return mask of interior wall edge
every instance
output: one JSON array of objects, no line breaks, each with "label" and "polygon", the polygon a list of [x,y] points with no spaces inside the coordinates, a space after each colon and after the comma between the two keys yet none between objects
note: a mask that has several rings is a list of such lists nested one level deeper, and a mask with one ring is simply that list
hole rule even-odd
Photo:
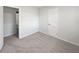
[{"label": "interior wall edge", "polygon": [[19,39],[21,39],[28,36],[37,32],[39,32],[39,28],[38,30],[35,30],[28,34],[20,36]]},{"label": "interior wall edge", "polygon": [[73,44],[77,46],[79,46],[79,43],[73,42],[75,41],[70,41],[61,37],[57,36],[55,37],[66,42]]},{"label": "interior wall edge", "polygon": [[56,39],[62,40],[71,44],[73,44],[77,46],[79,46],[79,44],[75,42],[71,41],[68,40],[63,38],[56,35],[57,36],[53,36],[44,32],[40,31],[38,32],[40,32],[53,37],[58,38]]},{"label": "interior wall edge", "polygon": [[3,42],[1,43],[0,44],[0,49],[1,51],[4,45],[4,42]]},{"label": "interior wall edge", "polygon": [[3,33],[3,6],[0,6],[0,50],[1,50],[4,44]]},{"label": "interior wall edge", "polygon": [[9,34],[3,36],[6,37],[16,34],[14,33],[11,33]]}]

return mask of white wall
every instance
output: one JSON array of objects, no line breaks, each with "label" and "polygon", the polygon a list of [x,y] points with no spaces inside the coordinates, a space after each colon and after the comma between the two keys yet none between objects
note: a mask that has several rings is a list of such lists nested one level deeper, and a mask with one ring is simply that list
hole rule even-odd
[{"label": "white wall", "polygon": [[44,7],[45,8],[40,8],[40,17],[39,24],[39,28],[40,32],[47,34],[48,34],[48,9]]},{"label": "white wall", "polygon": [[3,44],[3,8],[4,7],[0,6],[0,50],[2,48]]},{"label": "white wall", "polygon": [[14,8],[19,8],[19,38],[22,38],[27,36],[38,31],[39,31],[39,8],[37,7],[33,7],[29,6],[31,7],[27,7],[21,6],[23,7],[18,6],[20,7],[16,7]]},{"label": "white wall", "polygon": [[[47,18],[49,16],[47,10],[52,9],[52,10],[56,8],[58,8],[58,21],[57,21],[57,26],[58,28],[56,30],[57,30],[56,36],[54,36],[58,38],[70,42],[77,45],[79,45],[79,7],[45,7],[45,8],[41,8],[42,11],[41,12],[43,12],[43,14],[41,15],[42,17],[46,17]],[[42,18],[42,19],[40,19],[40,22],[42,22],[42,23],[40,23],[41,24],[40,28],[43,28],[41,29],[41,32],[43,31],[44,34],[45,30],[48,30],[46,29],[48,26],[47,26],[48,23],[46,21],[49,21],[48,20],[44,18],[44,19]],[[43,11],[46,11],[46,13],[44,13]],[[52,15],[54,14],[51,11]],[[48,16],[45,15],[48,15]],[[44,14],[46,14],[44,15]],[[46,33],[48,33],[46,32]],[[47,9],[46,9],[47,8]],[[43,10],[42,10],[43,9]],[[42,15],[43,15],[43,16]],[[45,24],[45,25],[44,25]],[[42,25],[43,25],[43,26]],[[53,34],[53,33],[52,34]]]},{"label": "white wall", "polygon": [[79,7],[60,7],[59,10],[59,14],[58,27],[58,37],[59,37],[64,40],[70,42],[74,44],[79,45]]},{"label": "white wall", "polygon": [[16,9],[11,8],[7,7],[4,7],[4,37],[12,35],[16,33]]},{"label": "white wall", "polygon": [[19,31],[20,38],[24,37],[33,33],[37,32],[39,29],[38,25],[39,26],[38,20],[39,22],[39,9],[34,7],[20,7],[20,13],[19,17],[20,15],[19,22],[19,26],[20,24],[19,28],[20,32]]}]

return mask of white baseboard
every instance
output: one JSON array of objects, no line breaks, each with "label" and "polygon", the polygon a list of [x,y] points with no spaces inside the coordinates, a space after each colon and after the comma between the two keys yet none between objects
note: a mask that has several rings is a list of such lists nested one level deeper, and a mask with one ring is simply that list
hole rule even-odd
[{"label": "white baseboard", "polygon": [[16,34],[14,33],[11,33],[9,34],[3,36],[6,37]]},{"label": "white baseboard", "polygon": [[56,36],[56,38],[57,38],[64,41],[68,42],[75,45],[79,46],[79,43],[78,43],[71,41],[70,41],[66,39],[64,39],[60,37]]},{"label": "white baseboard", "polygon": [[[68,42],[68,43],[74,44],[74,45],[79,46],[79,43],[73,42],[73,41],[70,41],[66,39],[64,39],[56,35],[56,36],[52,36],[52,37],[58,38],[58,39]],[[45,33],[44,34],[49,35],[49,34]],[[40,31],[41,32],[41,31]],[[43,33],[43,32],[42,33]],[[51,36],[51,35],[50,35]]]},{"label": "white baseboard", "polygon": [[30,33],[22,36],[19,36],[19,39],[21,39],[25,37],[35,33],[38,32],[39,32],[39,30],[35,30]]},{"label": "white baseboard", "polygon": [[47,35],[49,35],[48,32],[38,31]]}]

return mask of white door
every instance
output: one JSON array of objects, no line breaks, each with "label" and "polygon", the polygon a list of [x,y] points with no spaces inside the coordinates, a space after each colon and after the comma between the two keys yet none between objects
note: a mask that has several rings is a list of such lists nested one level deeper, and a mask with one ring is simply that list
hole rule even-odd
[{"label": "white door", "polygon": [[52,9],[54,8],[48,10],[48,31],[49,35],[54,36],[56,36],[57,31],[57,27],[58,15],[58,9],[56,8]]}]

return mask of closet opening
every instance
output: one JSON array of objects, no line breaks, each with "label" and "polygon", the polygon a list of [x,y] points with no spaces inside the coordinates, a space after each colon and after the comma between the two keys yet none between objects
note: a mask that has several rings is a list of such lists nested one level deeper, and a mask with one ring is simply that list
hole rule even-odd
[{"label": "closet opening", "polygon": [[7,37],[11,36],[15,36],[15,37],[19,38],[19,9],[18,8],[14,8],[5,6],[3,8],[4,12],[3,10],[4,16],[3,14],[4,17],[4,21],[3,19],[4,23],[3,21],[4,29],[4,39]]}]

